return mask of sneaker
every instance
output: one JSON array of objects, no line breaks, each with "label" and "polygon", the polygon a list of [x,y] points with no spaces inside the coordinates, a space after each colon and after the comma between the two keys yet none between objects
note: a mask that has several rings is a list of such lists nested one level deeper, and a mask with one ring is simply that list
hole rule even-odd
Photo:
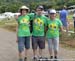
[{"label": "sneaker", "polygon": [[27,61],[27,57],[26,58],[25,56],[24,61]]},{"label": "sneaker", "polygon": [[50,56],[50,61],[53,61],[53,56]]},{"label": "sneaker", "polygon": [[59,61],[56,59],[54,59],[54,61]]},{"label": "sneaker", "polygon": [[43,57],[39,57],[39,61],[42,61],[43,59]]},{"label": "sneaker", "polygon": [[45,60],[42,61],[49,61],[47,57],[42,58]]},{"label": "sneaker", "polygon": [[37,57],[33,57],[33,61],[37,61]]},{"label": "sneaker", "polygon": [[58,59],[56,55],[54,58],[54,61],[59,61],[56,59]]}]

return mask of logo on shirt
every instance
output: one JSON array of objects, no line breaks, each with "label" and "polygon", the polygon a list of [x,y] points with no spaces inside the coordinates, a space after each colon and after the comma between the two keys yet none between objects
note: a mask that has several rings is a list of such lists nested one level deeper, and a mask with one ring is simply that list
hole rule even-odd
[{"label": "logo on shirt", "polygon": [[41,29],[41,25],[42,27],[44,23],[43,20],[42,20],[39,18],[38,18],[34,20],[34,24],[38,25],[36,26],[35,27],[36,30],[40,30]]},{"label": "logo on shirt", "polygon": [[54,33],[57,27],[57,25],[53,23],[52,24],[48,24],[50,25],[48,26],[50,30],[51,33]]},{"label": "logo on shirt", "polygon": [[29,25],[29,21],[27,19],[23,18],[20,22],[20,24],[25,24],[22,26],[22,30],[26,30],[27,28],[27,26],[24,26],[27,25]]},{"label": "logo on shirt", "polygon": [[49,28],[54,29],[58,28],[57,27],[57,25],[55,24],[49,24]]},{"label": "logo on shirt", "polygon": [[34,23],[40,25],[40,26],[44,24],[44,22],[39,18],[38,18],[34,20]]},{"label": "logo on shirt", "polygon": [[20,22],[21,23],[29,24],[29,21],[27,19],[23,18]]}]

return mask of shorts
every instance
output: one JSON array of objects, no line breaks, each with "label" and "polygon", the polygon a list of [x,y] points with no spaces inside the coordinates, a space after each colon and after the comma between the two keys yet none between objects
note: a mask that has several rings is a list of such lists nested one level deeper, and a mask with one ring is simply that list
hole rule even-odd
[{"label": "shorts", "polygon": [[32,36],[32,49],[37,49],[38,46],[40,49],[44,49],[45,47],[45,37],[43,36]]},{"label": "shorts", "polygon": [[31,48],[30,47],[30,37],[29,36],[27,37],[18,37],[18,48],[19,52],[25,51],[24,50],[24,48],[27,49]]},{"label": "shorts", "polygon": [[57,38],[52,38],[48,39],[48,48],[51,50],[58,51],[59,49],[59,37],[55,37]]},{"label": "shorts", "polygon": [[67,21],[61,21],[64,27],[67,27],[68,25]]}]

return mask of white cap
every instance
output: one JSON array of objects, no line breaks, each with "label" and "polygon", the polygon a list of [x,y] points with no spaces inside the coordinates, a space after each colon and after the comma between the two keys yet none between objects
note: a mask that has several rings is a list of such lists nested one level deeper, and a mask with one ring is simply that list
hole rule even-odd
[{"label": "white cap", "polygon": [[51,14],[51,13],[56,14],[56,10],[54,9],[50,9],[48,13]]},{"label": "white cap", "polygon": [[29,8],[27,6],[24,6],[20,7],[20,11],[22,9],[27,9],[29,12]]}]

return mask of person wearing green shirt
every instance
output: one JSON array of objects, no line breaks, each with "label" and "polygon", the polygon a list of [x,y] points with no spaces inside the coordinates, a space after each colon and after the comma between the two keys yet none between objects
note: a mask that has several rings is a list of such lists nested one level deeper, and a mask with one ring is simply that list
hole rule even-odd
[{"label": "person wearing green shirt", "polygon": [[[59,43],[59,30],[63,30],[62,24],[60,20],[56,18],[56,10],[54,9],[52,9],[48,11],[49,15],[49,20],[48,18],[47,25],[48,29],[46,33],[46,36],[48,40],[48,44],[50,56],[50,59],[53,59],[53,53],[52,52],[54,52],[54,59],[58,59],[56,58],[58,57]],[[58,60],[54,60],[56,61]],[[53,50],[54,51],[52,51],[52,50]]]},{"label": "person wearing green shirt", "polygon": [[36,60],[38,56],[37,55],[37,49],[39,46],[39,58],[41,59],[43,55],[42,55],[45,48],[45,36],[44,38],[45,34],[45,28],[47,20],[47,17],[43,15],[42,14],[43,6],[38,6],[36,9],[36,13],[31,13],[30,16],[33,21],[32,35],[32,43],[33,55],[34,55],[33,59]]},{"label": "person wearing green shirt", "polygon": [[[18,44],[19,56],[19,61],[26,61],[27,59],[28,51],[30,47],[30,27],[29,29],[30,24],[29,26],[30,21],[30,17],[28,16],[29,8],[25,6],[22,6],[20,9],[20,15],[17,17],[16,18],[18,23],[17,32],[17,40]],[[24,48],[25,46],[25,57],[23,57]]]}]

